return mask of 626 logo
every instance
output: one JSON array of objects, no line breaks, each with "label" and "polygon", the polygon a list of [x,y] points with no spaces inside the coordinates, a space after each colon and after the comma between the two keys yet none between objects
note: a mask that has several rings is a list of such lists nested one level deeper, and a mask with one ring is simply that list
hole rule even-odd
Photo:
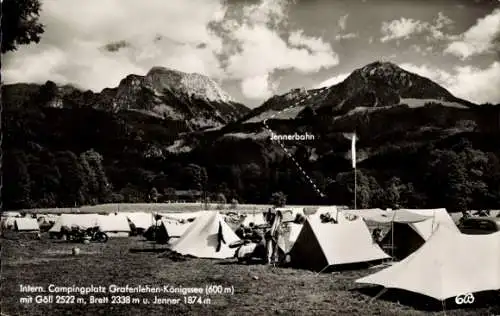
[{"label": "626 logo", "polygon": [[458,305],[466,304],[470,304],[474,303],[475,299],[472,293],[466,293],[468,294],[459,295],[455,297],[455,303]]}]

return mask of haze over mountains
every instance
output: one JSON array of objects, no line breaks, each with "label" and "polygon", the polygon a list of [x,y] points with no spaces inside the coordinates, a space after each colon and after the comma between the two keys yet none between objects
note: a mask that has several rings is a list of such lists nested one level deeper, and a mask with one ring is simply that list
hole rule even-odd
[{"label": "haze over mountains", "polygon": [[[51,81],[43,85],[19,84],[2,86],[5,114],[5,148],[16,173],[11,175],[12,181],[22,171],[29,180],[30,203],[37,205],[61,205],[69,202],[57,198],[59,187],[54,184],[53,193],[41,192],[38,184],[51,174],[61,186],[63,182],[62,171],[37,169],[43,161],[56,161],[61,152],[72,152],[63,159],[72,159],[91,149],[102,155],[102,169],[112,186],[112,192],[98,200],[144,200],[153,187],[161,193],[168,189],[203,189],[215,194],[220,193],[243,202],[267,203],[272,192],[283,191],[292,198],[291,203],[305,204],[316,203],[351,204],[352,198],[349,140],[343,134],[355,131],[359,135],[358,152],[359,167],[372,191],[384,188],[386,182],[394,178],[411,193],[404,203],[419,207],[441,207],[449,201],[429,189],[429,178],[422,175],[440,165],[431,154],[438,150],[460,153],[468,150],[487,157],[480,169],[498,167],[498,172],[474,203],[494,203],[495,185],[500,185],[499,141],[500,123],[500,106],[480,105],[457,98],[445,89],[432,81],[387,62],[375,62],[353,71],[342,83],[322,89],[295,89],[283,95],[273,96],[259,107],[252,110],[236,102],[210,78],[155,66],[145,76],[129,75],[116,88],[107,88],[100,92],[82,91],[70,86],[58,86]],[[280,144],[270,141],[270,131],[264,123],[276,134],[310,133],[316,137],[311,141],[285,141]],[[290,156],[328,198],[323,199],[318,196]],[[367,196],[365,206],[376,207],[386,202]],[[12,198],[6,204],[15,207],[27,203]],[[10,185],[15,197],[27,190]],[[84,198],[77,203],[87,203]],[[445,173],[443,181],[449,181]]]}]

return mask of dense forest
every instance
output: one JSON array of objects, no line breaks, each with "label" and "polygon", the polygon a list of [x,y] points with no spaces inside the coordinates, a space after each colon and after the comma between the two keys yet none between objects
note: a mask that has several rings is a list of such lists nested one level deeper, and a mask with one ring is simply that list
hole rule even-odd
[{"label": "dense forest", "polygon": [[[349,151],[349,140],[339,140],[338,134],[323,135],[316,146],[336,151],[315,161],[308,159],[310,149],[295,144],[294,157],[318,188],[318,192],[281,148],[267,139],[236,139],[228,137],[198,136],[198,146],[190,152],[173,153],[163,150],[179,136],[172,122],[131,111],[113,113],[92,109],[63,109],[40,107],[6,108],[3,114],[4,146],[4,186],[2,194],[5,209],[65,207],[114,202],[158,202],[177,199],[176,190],[202,191],[207,199],[223,201],[236,200],[240,203],[268,203],[274,192],[284,192],[289,204],[332,204],[353,206],[354,172],[344,153]],[[357,170],[357,208],[381,207],[386,208],[402,207],[421,208],[445,207],[452,211],[467,209],[500,208],[500,134],[493,131],[468,131],[457,129],[456,133],[426,132],[420,129],[395,132],[388,136],[380,134],[362,138],[358,146],[361,155],[366,148],[373,147],[378,149],[359,162]]]}]

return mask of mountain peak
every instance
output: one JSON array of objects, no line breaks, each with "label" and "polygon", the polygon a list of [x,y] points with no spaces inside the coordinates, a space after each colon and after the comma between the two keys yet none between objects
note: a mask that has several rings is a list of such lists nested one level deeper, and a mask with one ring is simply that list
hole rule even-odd
[{"label": "mountain peak", "polygon": [[155,66],[146,74],[145,78],[157,91],[168,90],[182,93],[188,96],[194,96],[201,99],[205,99],[213,101],[228,102],[234,102],[232,98],[224,91],[220,87],[214,80],[204,75],[196,73],[187,73],[165,67]]},{"label": "mountain peak", "polygon": [[396,77],[406,77],[407,72],[394,63],[388,62],[376,61],[353,71],[353,75],[360,75],[365,78],[370,78],[391,79],[396,79]]}]

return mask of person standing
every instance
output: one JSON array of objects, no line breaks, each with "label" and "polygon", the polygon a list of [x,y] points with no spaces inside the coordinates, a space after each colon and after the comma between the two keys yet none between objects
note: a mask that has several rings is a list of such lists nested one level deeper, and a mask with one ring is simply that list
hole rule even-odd
[{"label": "person standing", "polygon": [[278,244],[281,232],[280,230],[283,217],[280,211],[276,212],[270,228],[266,233],[265,237],[266,239],[266,264],[275,264],[278,260]]}]

